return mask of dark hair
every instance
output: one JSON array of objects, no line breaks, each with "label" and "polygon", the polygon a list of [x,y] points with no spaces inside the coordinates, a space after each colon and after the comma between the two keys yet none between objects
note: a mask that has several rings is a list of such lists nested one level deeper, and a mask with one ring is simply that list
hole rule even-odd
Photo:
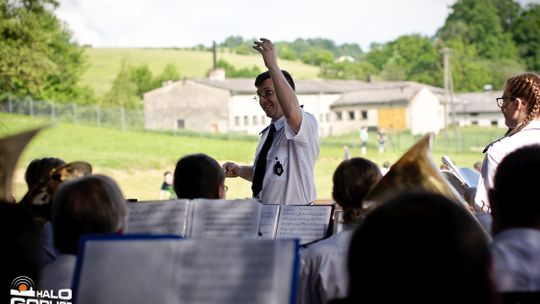
[{"label": "dark hair", "polygon": [[355,303],[399,303],[403,302],[418,303],[493,303],[495,295],[494,288],[489,276],[490,263],[489,246],[487,236],[472,215],[465,208],[440,195],[424,192],[402,194],[389,201],[368,214],[363,222],[353,235],[350,247],[348,268],[350,277],[349,300]]},{"label": "dark hair", "polygon": [[362,158],[355,157],[348,160],[342,161],[336,169],[333,176],[333,186],[332,195],[334,199],[344,210],[344,221],[349,222],[357,220],[360,215],[363,200],[368,193],[377,183],[382,177],[381,171],[377,165],[369,160]]},{"label": "dark hair", "polygon": [[91,233],[110,233],[119,232],[122,228],[127,204],[116,182],[107,176],[99,175],[89,175],[87,176],[64,182],[60,186],[55,195],[53,201],[53,206],[52,219],[54,235],[54,244],[61,253],[77,254],[79,239],[82,234]]},{"label": "dark hair", "polygon": [[531,145],[516,150],[504,157],[497,169],[494,179],[494,188],[491,190],[490,201],[494,215],[494,224],[503,225],[499,228],[518,227],[528,227],[540,225],[540,204],[538,203],[537,182],[536,175],[540,170],[540,145]]},{"label": "dark hair", "polygon": [[167,176],[169,174],[173,174],[169,171],[165,171],[163,174],[163,177]]},{"label": "dark hair", "polygon": [[47,158],[36,159],[32,160],[28,166],[25,172],[25,180],[27,184],[30,192],[32,190],[42,181],[49,178],[49,174],[52,169],[65,165],[65,161],[61,159],[52,157],[45,157]]},{"label": "dark hair", "polygon": [[[267,71],[260,74],[256,77],[254,85],[256,86],[254,87],[259,87],[264,80],[271,78],[271,76],[270,71]],[[293,79],[289,72],[285,70],[281,70],[287,81],[292,88],[294,91],[295,89],[295,84]]]},{"label": "dark hair", "polygon": [[0,200],[0,236],[3,246],[7,250],[3,250],[3,257],[0,263],[0,283],[4,291],[0,297],[3,303],[8,303],[7,288],[13,280],[19,276],[25,276],[30,278],[36,283],[38,282],[41,268],[41,251],[39,230],[30,213],[21,204],[9,204]]},{"label": "dark hair", "polygon": [[219,188],[224,182],[225,177],[222,168],[216,160],[205,154],[192,154],[182,158],[177,162],[174,174],[173,188],[179,199],[193,199],[198,198],[219,199]]}]

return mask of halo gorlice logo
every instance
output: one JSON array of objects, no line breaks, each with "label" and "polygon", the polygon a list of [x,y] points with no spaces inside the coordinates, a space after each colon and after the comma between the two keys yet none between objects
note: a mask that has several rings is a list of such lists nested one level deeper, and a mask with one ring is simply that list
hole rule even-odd
[{"label": "halo gorlice logo", "polygon": [[11,299],[9,304],[71,304],[72,294],[71,289],[59,289],[58,291],[52,290],[36,290],[34,282],[29,277],[23,276],[19,276],[12,281],[10,288]]}]

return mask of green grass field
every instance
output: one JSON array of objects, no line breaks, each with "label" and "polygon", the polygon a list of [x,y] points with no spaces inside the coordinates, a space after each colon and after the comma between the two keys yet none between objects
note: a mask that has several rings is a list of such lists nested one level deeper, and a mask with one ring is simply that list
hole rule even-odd
[{"label": "green grass field", "polygon": [[[16,198],[20,199],[26,190],[23,178],[25,167],[32,159],[50,156],[59,157],[67,161],[84,160],[90,162],[94,167],[94,172],[109,175],[118,182],[126,197],[142,200],[158,199],[163,171],[173,171],[176,161],[184,155],[194,153],[206,153],[221,162],[234,161],[247,164],[251,164],[258,138],[246,137],[228,140],[225,136],[208,134],[204,135],[189,134],[179,135],[138,131],[123,131],[111,128],[103,128],[65,123],[56,123],[40,132],[36,138],[31,141],[18,162],[14,191]],[[320,156],[316,163],[315,180],[319,199],[331,199],[332,175],[336,167],[343,159],[343,145],[348,144],[351,148],[351,156],[360,156],[357,133],[344,136],[322,139]],[[490,142],[491,138],[502,134],[504,129],[478,128],[461,128],[460,133],[465,149],[460,153],[455,153],[451,137],[445,140],[445,135],[441,133],[435,138],[433,158],[436,164],[440,164],[440,156],[445,154],[451,157],[457,165],[470,167],[477,161],[481,161],[483,156],[476,146],[476,141],[482,141],[481,147]],[[405,134],[399,134],[399,147],[397,134],[389,134],[389,145],[385,154],[378,154],[374,134],[370,134],[370,143],[365,157],[380,165],[385,161],[395,162],[418,138]],[[0,137],[2,137],[35,127],[51,124],[49,120],[25,116],[0,113]],[[250,184],[238,178],[225,181],[229,189],[227,199],[250,197]],[[451,149],[447,150],[439,149],[446,145]]]},{"label": "green grass field", "polygon": [[[134,66],[146,64],[152,72],[154,76],[161,74],[164,68],[168,64],[174,64],[182,77],[192,77],[197,78],[206,77],[207,73],[212,67],[212,53],[210,52],[188,50],[170,49],[146,49],[114,48],[86,48],[85,53],[88,58],[88,68],[82,76],[81,83],[89,86],[95,91],[98,96],[101,96],[109,90],[113,81],[117,75],[123,58],[126,58],[128,64]],[[223,59],[231,64],[237,69],[247,68],[255,65],[265,70],[263,62],[260,56],[254,50],[252,55],[241,55],[225,52],[218,52],[218,60]],[[314,66],[307,65],[297,61],[280,60],[280,66],[285,69],[289,70],[297,79],[310,79],[317,78],[319,68]]]}]

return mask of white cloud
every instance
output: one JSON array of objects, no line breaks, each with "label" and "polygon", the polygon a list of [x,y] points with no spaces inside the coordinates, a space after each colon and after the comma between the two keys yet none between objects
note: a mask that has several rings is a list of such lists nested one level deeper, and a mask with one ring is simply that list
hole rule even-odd
[{"label": "white cloud", "polygon": [[81,0],[60,0],[60,7],[56,12],[58,17],[66,22],[74,34],[77,41],[82,44],[90,44],[96,47],[188,47],[198,44],[210,45],[213,40],[220,42],[230,35],[239,35],[245,38],[264,36],[276,41],[319,37],[332,39],[337,43],[358,43],[365,51],[372,42],[387,42],[404,34],[417,33],[432,37],[437,29],[441,27],[450,11],[449,7],[457,0],[331,0],[280,0],[266,1],[242,0]]}]

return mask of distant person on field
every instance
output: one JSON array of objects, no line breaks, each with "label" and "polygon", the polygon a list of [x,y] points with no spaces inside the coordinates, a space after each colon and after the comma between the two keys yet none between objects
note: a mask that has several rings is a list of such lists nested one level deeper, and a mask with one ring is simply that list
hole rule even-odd
[{"label": "distant person on field", "polygon": [[179,199],[193,199],[197,198],[216,199],[224,199],[226,194],[226,187],[224,184],[225,176],[222,168],[216,160],[205,154],[192,154],[182,158],[177,162],[174,174],[174,189]]},{"label": "distant person on field", "polygon": [[486,208],[488,205],[488,198],[487,193],[493,186],[493,179],[498,166],[505,156],[518,148],[533,144],[540,144],[540,75],[533,73],[524,73],[509,78],[506,82],[503,96],[497,98],[497,105],[500,107],[505,119],[505,123],[509,130],[503,138],[489,145],[482,164],[481,173],[477,188],[475,199],[475,204],[480,208]]},{"label": "distant person on field", "polygon": [[499,165],[495,175],[493,188],[489,191],[489,198],[493,218],[492,227],[493,238],[492,249],[494,279],[499,292],[528,292],[533,291],[540,292],[540,202],[537,189],[538,183],[537,175],[540,170],[540,145],[533,145],[518,149],[506,156]]},{"label": "distant person on field", "polygon": [[478,171],[476,172],[481,172],[482,163],[480,162],[475,162],[473,168],[474,166],[474,170]]},{"label": "distant person on field", "polygon": [[264,129],[257,149],[254,164],[250,166],[243,166],[230,162],[223,164],[223,168],[227,177],[240,177],[252,182],[252,195],[260,201],[269,204],[309,204],[316,200],[316,191],[314,181],[314,170],[315,162],[319,155],[319,144],[318,125],[314,116],[304,111],[299,104],[295,91],[295,82],[289,73],[278,66],[276,51],[274,45],[270,40],[262,38],[254,42],[253,48],[261,54],[268,71],[259,74],[255,79],[256,99],[262,109],[272,122],[268,127]]},{"label": "distant person on field", "polygon": [[344,160],[349,160],[350,158],[350,150],[348,145],[344,145]]},{"label": "distant person on field", "polygon": [[175,199],[176,197],[176,193],[174,192],[173,185],[173,176],[171,172],[167,171],[163,174],[163,182],[161,186],[160,193],[160,200],[166,200]]},{"label": "distant person on field", "polygon": [[495,303],[496,295],[490,277],[490,264],[489,245],[487,236],[474,218],[465,208],[442,196],[425,192],[403,193],[390,200],[367,215],[360,227],[354,233],[350,246],[348,270],[350,278],[347,301],[335,303],[381,303],[452,304],[461,303],[480,304]]},{"label": "distant person on field", "polygon": [[54,243],[60,253],[56,260],[44,268],[41,283],[41,289],[54,290],[66,288],[71,288],[73,275],[80,238],[84,234],[109,233],[121,233],[126,212],[126,201],[116,182],[107,176],[99,175],[90,175],[62,183],[55,194],[53,201],[52,220],[54,232]]},{"label": "distant person on field", "polygon": [[385,149],[385,145],[387,137],[384,128],[380,128],[377,133],[378,147],[378,151],[380,154],[384,153]]},{"label": "distant person on field", "polygon": [[364,158],[353,158],[344,161],[338,166],[333,176],[333,190],[332,194],[335,201],[343,210],[344,230],[327,239],[320,241],[301,251],[301,265],[299,281],[298,303],[304,304],[325,303],[333,298],[347,296],[348,279],[346,274],[349,245],[354,229],[361,223],[364,214],[362,208],[364,198],[371,189],[382,177],[380,170],[376,164]]},{"label": "distant person on field", "polygon": [[361,155],[365,155],[367,151],[367,146],[369,138],[369,135],[367,126],[363,126],[360,130],[361,151]]}]

